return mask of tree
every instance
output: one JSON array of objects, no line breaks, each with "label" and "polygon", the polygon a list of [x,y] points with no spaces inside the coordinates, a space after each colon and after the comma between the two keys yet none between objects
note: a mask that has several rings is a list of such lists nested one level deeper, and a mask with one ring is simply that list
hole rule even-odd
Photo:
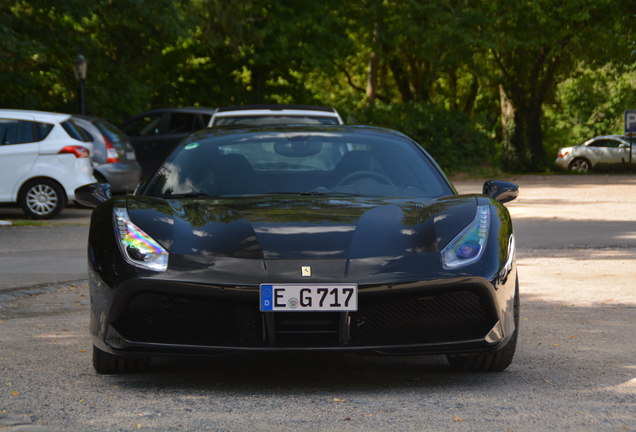
[{"label": "tree", "polygon": [[543,143],[542,114],[544,105],[554,94],[557,84],[571,75],[580,61],[597,62],[608,61],[614,53],[608,47],[620,45],[620,26],[625,16],[630,16],[634,11],[632,2],[625,0],[572,0],[565,2],[556,2],[549,0],[525,0],[512,2],[505,0],[494,0],[483,4],[491,20],[484,30],[490,37],[492,59],[499,72],[502,118],[504,139],[503,160],[505,167],[515,170],[537,170],[545,165],[545,153]]},{"label": "tree", "polygon": [[240,88],[233,96],[231,103],[291,102],[313,102],[318,95],[308,92],[300,75],[317,70],[328,70],[333,67],[336,58],[349,48],[348,41],[339,36],[344,34],[344,23],[339,19],[338,12],[342,7],[340,2],[333,0],[322,2],[299,2],[291,0],[252,0],[237,2],[218,0],[194,3],[191,7],[204,19],[194,21],[201,32],[197,40],[206,48],[213,62],[215,53],[224,52],[222,59],[232,65],[231,75]]},{"label": "tree", "polygon": [[557,90],[555,100],[546,107],[545,116],[547,121],[546,134],[546,149],[554,154],[559,147],[579,144],[594,136],[614,134],[622,134],[624,129],[624,111],[628,109],[636,109],[636,62],[630,65],[623,65],[615,63],[609,63],[601,67],[594,68],[584,64],[580,64],[573,75],[560,84]]},{"label": "tree", "polygon": [[89,60],[87,86],[87,113],[115,119],[147,107],[152,104],[156,83],[163,83],[167,66],[161,63],[163,47],[175,42],[180,30],[179,12],[175,2],[168,0],[141,2],[134,0],[112,0],[108,1],[72,0],[53,2],[45,0],[5,1],[6,7],[0,8],[0,29],[3,39],[3,48],[0,59],[0,76],[4,88],[0,95],[0,104],[5,107],[25,108],[76,113],[76,96],[77,82],[72,73],[72,61],[79,52]]}]

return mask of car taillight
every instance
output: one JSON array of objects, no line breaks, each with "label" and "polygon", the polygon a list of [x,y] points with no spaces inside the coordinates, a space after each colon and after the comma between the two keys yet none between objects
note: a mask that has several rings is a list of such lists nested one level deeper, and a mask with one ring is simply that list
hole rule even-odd
[{"label": "car taillight", "polygon": [[71,154],[75,155],[76,158],[88,158],[90,155],[88,148],[81,146],[77,145],[73,145],[71,146],[66,146],[61,149],[58,153],[59,154]]},{"label": "car taillight", "polygon": [[112,144],[110,140],[106,137],[104,137],[106,144],[106,154],[107,158],[106,159],[106,163],[116,163],[120,162],[119,155],[117,151]]},{"label": "car taillight", "polygon": [[557,154],[557,158],[563,158],[568,155],[569,152],[567,151],[563,151],[565,152],[560,152]]}]

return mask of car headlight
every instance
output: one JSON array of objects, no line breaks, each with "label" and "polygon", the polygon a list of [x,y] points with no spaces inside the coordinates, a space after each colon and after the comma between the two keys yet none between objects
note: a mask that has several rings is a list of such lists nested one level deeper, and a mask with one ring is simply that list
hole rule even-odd
[{"label": "car headlight", "polygon": [[164,271],[167,269],[168,257],[168,253],[160,244],[132,222],[126,209],[122,208],[114,208],[115,229],[119,246],[125,260],[131,265],[142,268],[155,271]]},{"label": "car headlight", "polygon": [[490,211],[489,206],[486,205],[477,207],[477,212],[474,220],[445,247],[441,252],[442,265],[446,269],[454,269],[474,263],[480,259],[486,246],[490,224]]}]

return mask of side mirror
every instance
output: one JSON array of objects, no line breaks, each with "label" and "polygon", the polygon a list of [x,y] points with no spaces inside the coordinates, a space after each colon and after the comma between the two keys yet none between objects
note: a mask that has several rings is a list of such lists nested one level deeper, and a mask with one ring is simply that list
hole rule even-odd
[{"label": "side mirror", "polygon": [[502,204],[513,200],[517,198],[519,192],[519,188],[517,184],[512,183],[504,181],[496,180],[489,180],[484,183],[483,190],[483,194],[491,197]]},{"label": "side mirror", "polygon": [[111,189],[109,184],[105,183],[93,183],[77,188],[75,191],[75,200],[87,207],[93,208],[111,198]]}]

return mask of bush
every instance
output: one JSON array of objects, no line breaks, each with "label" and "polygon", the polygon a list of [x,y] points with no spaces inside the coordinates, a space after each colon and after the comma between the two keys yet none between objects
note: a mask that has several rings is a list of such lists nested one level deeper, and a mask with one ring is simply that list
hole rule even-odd
[{"label": "bush", "polygon": [[424,147],[447,173],[467,172],[473,172],[476,168],[493,165],[494,149],[494,144],[486,134],[476,129],[464,114],[431,105],[419,104],[394,104],[360,108],[350,112],[355,124],[366,124],[384,127],[397,130],[407,135]]}]

